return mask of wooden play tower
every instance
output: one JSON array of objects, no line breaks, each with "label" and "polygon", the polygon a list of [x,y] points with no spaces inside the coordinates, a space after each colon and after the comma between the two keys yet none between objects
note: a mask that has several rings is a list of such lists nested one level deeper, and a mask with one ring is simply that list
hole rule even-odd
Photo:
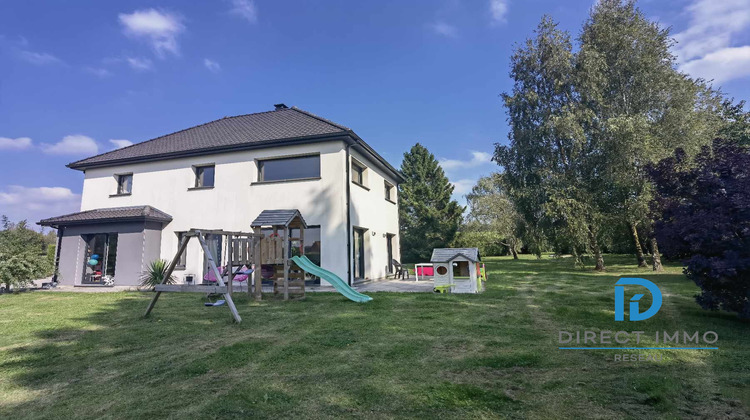
[{"label": "wooden play tower", "polygon": [[[297,255],[304,255],[304,231],[308,226],[298,210],[292,209],[290,210],[265,210],[250,224],[256,235],[262,235],[260,247],[260,262],[262,277],[270,276],[273,282],[273,290],[275,295],[282,293],[285,301],[291,297],[305,298],[305,273],[291,261],[291,257]],[[256,281],[255,288],[255,294],[258,299],[261,295],[260,281]]]}]

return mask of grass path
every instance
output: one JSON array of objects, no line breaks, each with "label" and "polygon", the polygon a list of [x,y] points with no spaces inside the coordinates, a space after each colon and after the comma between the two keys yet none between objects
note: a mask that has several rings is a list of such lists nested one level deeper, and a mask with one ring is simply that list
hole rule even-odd
[{"label": "grass path", "polygon": [[[488,258],[489,290],[482,295],[452,295],[373,293],[374,302],[356,305],[333,293],[314,293],[302,302],[236,300],[244,323],[233,326],[226,308],[204,308],[198,295],[172,294],[163,296],[150,319],[139,318],[151,295],[138,293],[85,294],[41,292],[0,296],[0,418],[149,418],[342,417],[389,418],[397,417],[532,418],[749,418],[750,414],[750,326],[729,314],[703,311],[694,302],[695,287],[673,265],[660,275],[632,266],[631,257],[608,256],[607,274],[575,269],[570,260]],[[615,362],[613,357],[626,351],[558,351],[557,332],[563,330],[717,331],[719,351],[649,351],[663,358],[657,362]],[[665,296],[662,309],[654,318],[636,323],[613,322],[613,283],[624,275],[648,278],[658,284]]]}]

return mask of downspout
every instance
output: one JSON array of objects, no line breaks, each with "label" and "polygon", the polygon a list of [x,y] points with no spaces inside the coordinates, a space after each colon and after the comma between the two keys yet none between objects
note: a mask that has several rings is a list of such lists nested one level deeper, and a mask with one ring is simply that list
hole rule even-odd
[{"label": "downspout", "polygon": [[350,177],[350,149],[353,143],[348,143],[346,147],[346,217],[347,239],[347,281],[348,285],[352,286],[352,277],[351,273],[352,267],[351,240],[352,236],[351,231],[350,196],[350,188],[351,184]]}]

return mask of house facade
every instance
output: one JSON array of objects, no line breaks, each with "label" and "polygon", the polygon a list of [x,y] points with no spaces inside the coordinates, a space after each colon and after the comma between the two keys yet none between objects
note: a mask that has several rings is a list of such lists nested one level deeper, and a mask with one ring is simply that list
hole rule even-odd
[{"label": "house facade", "polygon": [[[399,259],[398,186],[402,175],[350,129],[296,108],[279,104],[274,111],[225,118],[69,164],[69,168],[84,171],[81,212],[43,220],[40,224],[58,228],[58,283],[74,285],[94,284],[112,280],[117,285],[136,285],[141,271],[152,261],[159,258],[171,260],[177,249],[180,234],[193,228],[250,232],[250,224],[263,210],[298,209],[309,226],[305,233],[305,254],[325,268],[351,283],[359,279],[379,279],[389,274],[391,259]],[[191,242],[176,272],[179,282],[190,276],[200,282],[206,267],[198,242]]]}]

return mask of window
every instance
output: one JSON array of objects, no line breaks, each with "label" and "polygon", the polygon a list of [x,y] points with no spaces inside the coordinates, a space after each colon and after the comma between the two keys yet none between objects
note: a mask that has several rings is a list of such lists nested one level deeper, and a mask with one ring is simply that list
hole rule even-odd
[{"label": "window", "polygon": [[213,188],[215,179],[215,165],[206,165],[204,166],[195,166],[195,173],[196,177],[195,180],[195,188]]},{"label": "window", "polygon": [[470,278],[469,265],[469,261],[457,261],[453,263],[453,278]]},{"label": "window", "polygon": [[394,186],[392,185],[386,181],[384,181],[385,189],[385,199],[391,202],[395,202],[394,198],[395,198],[393,193],[394,191]]},{"label": "window", "polygon": [[133,175],[132,174],[122,174],[116,175],[117,183],[117,188],[116,195],[124,195],[131,194],[132,190],[132,179]]},{"label": "window", "polygon": [[[186,248],[182,254],[178,263],[175,267],[175,269],[182,270],[186,269],[187,253],[188,251],[186,246]],[[177,245],[177,249],[179,249],[180,244],[181,244],[186,232],[176,232],[177,238],[178,238]]]},{"label": "window", "polygon": [[320,178],[320,155],[312,155],[296,157],[271,159],[258,161],[259,177],[259,182],[266,182]]},{"label": "window", "polygon": [[443,276],[447,274],[447,272],[448,272],[446,267],[441,265],[442,266],[438,266],[437,271],[438,274]]},{"label": "window", "polygon": [[362,187],[366,188],[366,174],[367,168],[362,164],[352,159],[352,182]]}]

